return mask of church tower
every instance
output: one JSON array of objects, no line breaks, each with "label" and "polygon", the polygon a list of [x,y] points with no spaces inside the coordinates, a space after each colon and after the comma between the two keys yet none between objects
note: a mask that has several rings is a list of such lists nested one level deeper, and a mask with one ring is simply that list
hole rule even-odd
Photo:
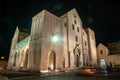
[{"label": "church tower", "polygon": [[[88,46],[90,46],[86,43],[88,43],[87,40],[87,35],[83,28],[82,22],[80,17],[77,12],[76,9],[73,9],[71,10],[62,16],[61,17],[63,20],[64,24],[63,31],[64,44],[63,47],[65,64],[64,62],[65,65],[63,66],[66,68],[76,68],[86,66],[88,59],[87,60],[88,56]],[[87,45],[84,46],[83,42],[85,42]],[[84,32],[84,36],[83,34]]]},{"label": "church tower", "polygon": [[89,49],[89,56],[90,66],[95,67],[98,65],[97,60],[97,52],[96,45],[95,34],[93,30],[89,28],[85,29],[85,30],[88,35],[88,39]]},{"label": "church tower", "polygon": [[8,67],[14,67],[15,65],[15,57],[14,59],[15,53],[15,48],[18,41],[19,33],[19,31],[18,26],[16,29],[13,37],[11,43],[10,53],[8,63]]},{"label": "church tower", "polygon": [[63,55],[62,44],[62,19],[59,18],[45,10],[43,10],[43,11],[39,13],[32,18],[32,24],[30,40],[30,45],[29,50],[30,48],[29,55],[29,69],[36,70],[34,71],[39,71],[43,72],[49,70],[58,70],[62,69],[63,65],[63,60],[62,53]]}]

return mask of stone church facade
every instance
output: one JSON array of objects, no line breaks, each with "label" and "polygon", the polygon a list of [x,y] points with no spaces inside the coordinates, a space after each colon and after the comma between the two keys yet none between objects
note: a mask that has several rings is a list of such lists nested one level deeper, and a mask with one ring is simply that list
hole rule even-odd
[{"label": "stone church facade", "polygon": [[94,31],[89,28],[85,29],[83,29],[82,22],[76,10],[74,9],[73,9],[60,17],[58,17],[49,12],[45,10],[42,11],[36,15],[32,18],[32,22],[30,34],[25,30],[24,29],[22,30],[17,27],[13,37],[12,39],[10,53],[9,57],[8,66],[10,68],[18,69],[22,68],[26,68],[28,70],[44,72],[52,71],[56,71],[70,69],[75,69],[85,67],[93,66],[93,67],[97,66],[97,58],[96,47],[95,36]]},{"label": "stone church facade", "polygon": [[[101,43],[97,46],[97,51],[98,61],[98,65],[102,68],[112,67],[113,68],[120,68],[120,49],[119,45],[120,47],[120,42],[111,42],[113,43],[109,43],[109,45],[107,47]],[[111,51],[110,49],[111,47]],[[115,54],[116,53],[118,54]]]}]

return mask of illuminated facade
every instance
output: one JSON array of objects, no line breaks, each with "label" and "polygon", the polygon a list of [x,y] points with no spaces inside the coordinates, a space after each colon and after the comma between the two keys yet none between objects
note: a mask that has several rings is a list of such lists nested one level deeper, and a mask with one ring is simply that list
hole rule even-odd
[{"label": "illuminated facade", "polygon": [[82,22],[76,10],[74,9],[73,9],[60,17],[58,17],[45,10],[44,10],[36,15],[32,18],[32,25],[30,33],[30,35],[26,33],[26,31],[22,30],[24,31],[21,30],[17,27],[14,35],[12,41],[9,59],[8,66],[10,68],[18,69],[25,68],[28,70],[38,71],[42,72],[55,71],[63,70],[80,68],[82,67],[97,66],[97,62],[96,45],[94,31],[89,28],[85,29],[83,29],[82,24]]},{"label": "illuminated facade", "polygon": [[97,50],[98,62],[100,67],[105,68],[109,66],[113,67],[114,68],[118,67],[119,69],[120,67],[120,52],[119,54],[120,50],[119,47],[120,49],[119,45],[120,47],[120,42],[112,42],[114,43],[109,43],[108,47],[107,47],[101,43],[98,45]]},{"label": "illuminated facade", "polygon": [[108,48],[101,43],[100,43],[97,48],[97,53],[98,59],[98,63],[100,67],[105,68],[109,65],[108,56]]}]

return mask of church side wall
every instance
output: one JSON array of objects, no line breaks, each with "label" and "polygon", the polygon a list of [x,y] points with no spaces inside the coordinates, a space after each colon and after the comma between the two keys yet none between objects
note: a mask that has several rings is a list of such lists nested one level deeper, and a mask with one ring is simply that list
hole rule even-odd
[{"label": "church side wall", "polygon": [[[23,67],[24,68],[28,68],[29,63],[25,64],[26,56],[26,54],[30,54],[26,52],[28,51],[26,50],[29,50],[29,43],[27,43],[27,44],[17,49],[16,50],[14,57],[16,54],[15,67],[17,69],[19,69]],[[28,62],[28,61],[27,60],[27,62]],[[25,66],[26,65],[28,66]]]}]

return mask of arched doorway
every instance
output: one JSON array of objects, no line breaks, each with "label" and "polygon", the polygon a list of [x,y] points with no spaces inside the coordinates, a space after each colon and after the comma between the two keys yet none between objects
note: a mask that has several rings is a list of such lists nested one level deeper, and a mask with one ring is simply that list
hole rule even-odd
[{"label": "arched doorway", "polygon": [[27,48],[25,56],[24,67],[27,68],[28,62],[28,50]]},{"label": "arched doorway", "polygon": [[101,68],[106,68],[105,60],[103,58],[102,60],[101,58],[100,63]]},{"label": "arched doorway", "polygon": [[20,53],[19,51],[16,55],[15,67],[18,67],[19,65],[19,63]]},{"label": "arched doorway", "polygon": [[74,61],[75,67],[79,67],[80,63],[80,51],[77,47],[75,50],[74,48]]},{"label": "arched doorway", "polygon": [[55,59],[56,61],[55,57],[55,53],[53,51],[49,51],[48,56],[48,70],[55,70],[55,61],[56,63]]},{"label": "arched doorway", "polygon": [[23,50],[20,56],[21,56],[20,59],[20,67],[23,67],[24,57],[24,50]]},{"label": "arched doorway", "polygon": [[14,58],[14,62],[13,66],[15,67],[16,66],[17,54],[16,52],[15,54]]},{"label": "arched doorway", "polygon": [[79,67],[79,55],[75,55],[75,67]]},{"label": "arched doorway", "polygon": [[70,52],[68,52],[68,67],[72,66],[71,65],[70,56]]}]

